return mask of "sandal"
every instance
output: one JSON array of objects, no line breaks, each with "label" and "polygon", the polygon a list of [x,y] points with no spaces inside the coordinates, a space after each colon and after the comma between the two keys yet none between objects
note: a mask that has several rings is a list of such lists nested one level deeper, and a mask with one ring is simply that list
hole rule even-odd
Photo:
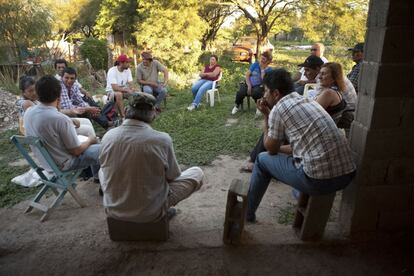
[{"label": "sandal", "polygon": [[251,173],[253,171],[254,163],[250,162],[249,162],[245,164],[238,170],[242,173],[244,172],[247,173]]}]

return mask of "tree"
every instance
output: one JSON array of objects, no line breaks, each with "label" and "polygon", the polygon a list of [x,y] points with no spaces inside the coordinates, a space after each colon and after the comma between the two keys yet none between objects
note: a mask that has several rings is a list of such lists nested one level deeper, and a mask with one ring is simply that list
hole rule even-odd
[{"label": "tree", "polygon": [[81,31],[85,37],[94,37],[98,35],[95,29],[96,21],[100,10],[100,6],[103,0],[89,0],[78,13],[77,15],[70,25],[70,29],[74,31]]},{"label": "tree", "polygon": [[249,19],[254,28],[257,39],[257,45],[256,58],[258,53],[260,53],[260,47],[265,43],[266,39],[271,31],[278,33],[283,30],[287,30],[290,28],[286,23],[289,18],[298,8],[300,2],[304,2],[304,0],[236,0],[232,0],[227,2],[234,4],[242,11],[245,17]]},{"label": "tree", "polygon": [[99,13],[97,18],[95,27],[98,33],[101,38],[106,38],[107,34],[123,33],[124,43],[136,44],[135,38],[132,34],[135,32],[138,25],[142,20],[143,16],[138,12],[139,4],[139,0],[103,0],[101,4]]},{"label": "tree", "polygon": [[206,23],[199,17],[198,12],[200,5],[198,0],[156,0],[149,3],[145,1],[139,9],[139,14],[145,14],[144,21],[136,26],[137,30],[135,34],[138,44],[145,45],[152,50],[153,55],[162,60],[171,68],[175,71],[188,72],[195,70],[194,67],[200,54],[200,41],[206,28]]},{"label": "tree", "polygon": [[38,0],[15,0],[11,1],[0,1],[0,44],[7,47],[10,47],[13,53],[14,57],[21,61],[22,58],[20,52],[22,50],[31,47],[39,46],[45,42],[51,35],[51,16],[47,8]]},{"label": "tree", "polygon": [[365,23],[367,18],[368,6],[368,0],[356,0],[352,1],[348,0],[338,0],[334,1],[326,0],[313,0],[312,3],[304,6],[299,21],[299,25],[304,31],[306,39],[307,38],[314,41],[332,41],[338,44],[345,45],[343,44],[350,45],[363,41],[366,28]]},{"label": "tree", "polygon": [[226,18],[234,13],[235,9],[229,5],[222,5],[218,3],[207,2],[204,6],[200,8],[199,12],[199,16],[206,22],[208,27],[203,35],[201,40],[202,44],[201,49],[205,50],[210,42],[214,41],[216,37],[217,33],[222,26]]}]

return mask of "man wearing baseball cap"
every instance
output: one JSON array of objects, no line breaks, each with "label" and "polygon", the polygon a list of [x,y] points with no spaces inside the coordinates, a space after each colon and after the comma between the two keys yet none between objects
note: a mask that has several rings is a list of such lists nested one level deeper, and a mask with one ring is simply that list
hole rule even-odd
[{"label": "man wearing baseball cap", "polygon": [[174,206],[179,202],[188,197],[201,187],[204,174],[200,167],[192,167],[182,172],[177,162],[175,155],[171,137],[166,133],[154,130],[151,126],[156,114],[155,108],[156,100],[151,94],[138,92],[130,95],[126,112],[126,119],[122,125],[107,132],[102,140],[99,159],[102,163],[100,174],[101,185],[104,196],[103,201],[107,215],[115,219],[142,223],[156,221],[165,215],[172,216],[176,210],[168,207]]},{"label": "man wearing baseball cap", "polygon": [[295,83],[294,87],[295,91],[299,93],[301,95],[303,95],[304,91],[304,87],[306,83],[315,83],[316,81],[316,76],[318,75],[322,65],[324,64],[324,62],[320,57],[313,55],[309,55],[306,59],[304,63],[298,65],[298,66],[303,68],[304,72],[304,75],[308,81],[304,82],[299,81]]},{"label": "man wearing baseball cap", "polygon": [[106,90],[109,99],[114,99],[116,103],[121,116],[123,119],[125,116],[123,98],[127,98],[133,91],[133,81],[131,71],[129,68],[130,64],[130,60],[127,55],[121,54],[117,59],[115,65],[108,70],[107,77],[107,83]]},{"label": "man wearing baseball cap", "polygon": [[[142,91],[150,94],[157,98],[156,107],[159,109],[160,104],[166,96],[167,93],[166,86],[168,82],[168,78],[169,76],[167,68],[157,60],[153,59],[151,53],[144,50],[141,54],[142,62],[137,66],[136,73],[136,77],[138,82],[142,87]],[[159,71],[163,73],[164,77],[162,83],[158,79],[158,75]]]},{"label": "man wearing baseball cap", "polygon": [[362,63],[364,56],[364,43],[357,43],[353,48],[349,48],[348,51],[352,51],[352,60],[356,63],[352,68],[352,70],[348,73],[347,77],[352,83],[357,93],[358,93],[358,83],[359,73]]}]

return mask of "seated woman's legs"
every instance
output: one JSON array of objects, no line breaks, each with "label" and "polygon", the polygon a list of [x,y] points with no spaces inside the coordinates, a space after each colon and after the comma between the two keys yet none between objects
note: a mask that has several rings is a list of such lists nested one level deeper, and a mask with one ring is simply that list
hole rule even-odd
[{"label": "seated woman's legs", "polygon": [[[203,97],[207,90],[208,90],[212,88],[213,81],[208,80],[204,80],[204,81],[199,87],[196,93],[192,103],[195,107],[198,107],[201,102]],[[194,96],[194,91],[193,94]],[[192,90],[193,92],[193,89]]]},{"label": "seated woman's legs", "polygon": [[239,90],[236,94],[235,103],[235,105],[232,111],[232,114],[234,114],[238,111],[240,106],[243,102],[244,99],[247,95],[247,85],[245,82],[241,82],[243,83],[240,83]]},{"label": "seated woman's legs", "polygon": [[257,101],[257,100],[263,97],[264,93],[264,87],[259,85],[257,86],[252,87],[252,98],[253,98],[256,103]]},{"label": "seated woman's legs", "polygon": [[193,99],[195,98],[199,89],[207,80],[201,79],[200,79],[193,83],[193,84],[191,88],[192,96],[193,94]]}]

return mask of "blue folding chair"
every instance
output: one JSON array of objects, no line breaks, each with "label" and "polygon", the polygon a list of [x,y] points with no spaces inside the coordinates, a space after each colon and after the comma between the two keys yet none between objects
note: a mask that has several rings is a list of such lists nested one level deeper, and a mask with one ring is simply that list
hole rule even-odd
[{"label": "blue folding chair", "polygon": [[[81,207],[85,207],[86,205],[82,199],[76,191],[76,181],[79,175],[82,171],[82,169],[77,170],[65,171],[60,170],[50,155],[40,139],[36,137],[29,137],[14,135],[11,140],[31,166],[37,173],[41,179],[43,186],[38,193],[30,203],[28,208],[25,210],[25,214],[29,212],[34,208],[38,209],[44,212],[44,214],[40,220],[41,222],[45,221],[55,207],[59,205],[67,192],[69,192],[75,200]],[[37,148],[52,170],[53,172],[53,176],[49,178],[44,174],[42,169],[29,154],[25,147],[22,145],[28,145]],[[56,197],[50,206],[40,204],[41,199],[50,188]]]}]

